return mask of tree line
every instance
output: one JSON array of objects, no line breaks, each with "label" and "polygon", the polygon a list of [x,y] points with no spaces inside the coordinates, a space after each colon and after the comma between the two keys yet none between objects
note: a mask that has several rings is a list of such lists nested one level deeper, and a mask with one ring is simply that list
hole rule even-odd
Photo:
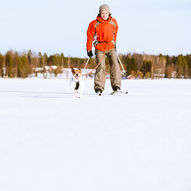
[{"label": "tree line", "polygon": [[[19,52],[10,50],[3,54],[0,53],[0,77],[21,78],[25,78],[34,73],[37,68],[42,68],[41,72],[45,72],[45,66],[56,66],[55,74],[62,73],[63,69],[73,67],[80,68],[84,68],[87,58],[69,57],[65,57],[63,53],[57,54],[48,55],[45,53],[42,54],[41,52],[37,53],[31,51]],[[135,53],[131,54],[130,53],[125,55],[119,55],[120,58],[126,71],[126,76],[131,75],[138,78],[152,78],[156,77],[175,78],[191,78],[191,54],[174,56],[164,55],[155,55],[139,54]],[[88,64],[87,68],[92,69],[96,67],[96,63],[94,58],[91,58]],[[106,72],[109,72],[109,62],[106,57]]]}]

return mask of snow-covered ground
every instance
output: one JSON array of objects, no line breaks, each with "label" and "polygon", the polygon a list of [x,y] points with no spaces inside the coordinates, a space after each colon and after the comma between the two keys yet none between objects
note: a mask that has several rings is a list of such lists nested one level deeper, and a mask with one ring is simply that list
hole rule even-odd
[{"label": "snow-covered ground", "polygon": [[85,80],[84,96],[80,99],[74,97],[69,86],[69,80],[56,79],[52,80],[34,79],[0,79],[0,191],[128,191],[191,191],[191,80],[122,80],[122,89],[129,90],[129,95],[115,96],[108,95],[111,91],[110,82],[106,81],[106,88],[102,97],[95,95],[93,88],[93,80]]}]

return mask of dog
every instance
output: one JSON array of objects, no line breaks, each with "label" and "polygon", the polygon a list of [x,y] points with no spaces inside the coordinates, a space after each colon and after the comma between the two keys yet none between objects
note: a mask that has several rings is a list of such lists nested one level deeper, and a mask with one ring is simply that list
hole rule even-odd
[{"label": "dog", "polygon": [[82,78],[82,71],[81,69],[73,68],[72,66],[71,70],[72,74],[71,82],[70,85],[71,83],[71,88],[75,96],[79,98],[82,96],[84,87],[84,82]]}]

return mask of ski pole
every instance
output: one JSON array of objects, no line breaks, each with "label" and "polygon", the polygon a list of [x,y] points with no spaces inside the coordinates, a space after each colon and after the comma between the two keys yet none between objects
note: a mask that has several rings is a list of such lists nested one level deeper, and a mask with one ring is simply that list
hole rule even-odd
[{"label": "ski pole", "polygon": [[126,73],[123,66],[121,61],[117,53],[116,53],[118,60],[122,68],[123,72],[124,75]]}]

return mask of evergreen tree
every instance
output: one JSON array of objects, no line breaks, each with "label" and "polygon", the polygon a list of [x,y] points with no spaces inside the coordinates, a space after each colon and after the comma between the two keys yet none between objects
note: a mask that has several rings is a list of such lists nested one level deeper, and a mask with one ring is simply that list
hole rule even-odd
[{"label": "evergreen tree", "polygon": [[8,51],[6,54],[5,59],[5,61],[7,72],[8,77],[13,77],[13,62],[12,51]]},{"label": "evergreen tree", "polygon": [[16,51],[14,54],[14,59],[13,60],[14,64],[13,68],[14,66],[14,77],[18,77],[18,62],[17,62],[19,55]]},{"label": "evergreen tree", "polygon": [[144,60],[142,65],[141,66],[140,71],[143,72],[144,77],[145,76],[147,72],[151,73],[151,61]]},{"label": "evergreen tree", "polygon": [[172,71],[171,70],[172,66],[171,68],[172,65],[170,57],[168,55],[164,57],[166,58],[166,64],[165,77],[167,78],[171,78],[171,75]]},{"label": "evergreen tree", "polygon": [[179,55],[176,61],[177,73],[178,78],[184,78],[186,77],[187,79],[189,71],[188,70],[188,64],[186,59],[183,55]]},{"label": "evergreen tree", "polygon": [[64,54],[62,52],[60,56],[61,58],[61,65],[63,69],[64,66]]},{"label": "evergreen tree", "polygon": [[47,53],[44,53],[43,58],[43,64],[44,66],[48,64],[48,57]]},{"label": "evergreen tree", "polygon": [[29,73],[30,75],[30,70],[28,62],[27,57],[24,53],[21,58],[18,59],[19,66],[18,67],[18,73],[19,77],[25,78],[28,77]]},{"label": "evergreen tree", "polygon": [[48,60],[48,64],[49,66],[52,65],[56,65],[56,55],[51,55],[49,56],[47,62]]},{"label": "evergreen tree", "polygon": [[32,51],[30,49],[27,54],[28,63],[31,65],[32,63]]},{"label": "evergreen tree", "polygon": [[41,53],[41,52],[38,53],[39,61],[39,67],[43,68],[44,66],[44,62],[43,57]]},{"label": "evergreen tree", "polygon": [[129,75],[133,72],[131,71],[137,72],[137,70],[138,68],[134,57],[132,57],[132,58],[127,55],[123,57],[122,56],[122,61],[123,61],[126,67],[127,73],[127,75]]}]

